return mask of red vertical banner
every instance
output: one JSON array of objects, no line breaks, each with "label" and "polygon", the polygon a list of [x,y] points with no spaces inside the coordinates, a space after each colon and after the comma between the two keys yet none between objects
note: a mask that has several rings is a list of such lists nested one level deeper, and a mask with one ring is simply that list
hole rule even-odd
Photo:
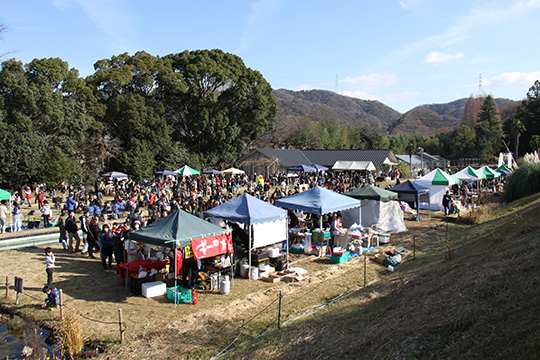
[{"label": "red vertical banner", "polygon": [[206,237],[194,239],[192,241],[192,245],[191,245],[195,259],[200,259],[207,258],[227,253],[233,251],[232,239],[230,234],[223,234],[219,235],[214,235]]}]

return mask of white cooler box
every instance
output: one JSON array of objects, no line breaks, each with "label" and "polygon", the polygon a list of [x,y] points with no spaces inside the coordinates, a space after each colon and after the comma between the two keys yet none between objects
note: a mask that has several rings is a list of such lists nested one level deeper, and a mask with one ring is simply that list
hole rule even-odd
[{"label": "white cooler box", "polygon": [[165,295],[167,290],[166,288],[166,284],[164,282],[160,281],[155,281],[153,282],[143,283],[141,286],[141,293],[144,297],[148,298],[160,296]]}]

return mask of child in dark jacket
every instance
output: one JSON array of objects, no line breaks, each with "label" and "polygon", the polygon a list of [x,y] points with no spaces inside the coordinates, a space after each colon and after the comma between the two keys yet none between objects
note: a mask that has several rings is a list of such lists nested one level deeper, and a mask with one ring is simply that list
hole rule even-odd
[{"label": "child in dark jacket", "polygon": [[112,268],[113,245],[112,241],[109,234],[109,224],[104,224],[100,233],[101,257],[102,264],[104,269],[107,269],[107,258],[108,260],[108,268]]}]

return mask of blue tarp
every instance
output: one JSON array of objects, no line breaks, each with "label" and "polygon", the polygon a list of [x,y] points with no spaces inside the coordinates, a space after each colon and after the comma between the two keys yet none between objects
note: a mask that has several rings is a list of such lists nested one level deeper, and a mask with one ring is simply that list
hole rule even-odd
[{"label": "blue tarp", "polygon": [[244,194],[203,213],[205,217],[215,217],[241,223],[250,225],[254,224],[267,222],[287,218],[287,211],[260,200],[248,194]]},{"label": "blue tarp", "polygon": [[302,165],[300,165],[293,167],[287,169],[287,171],[292,172],[300,171],[309,172],[314,172],[318,170],[314,167],[315,166],[300,164]]},{"label": "blue tarp", "polygon": [[429,195],[430,191],[429,187],[424,186],[408,180],[408,181],[402,183],[388,189],[386,190],[392,191],[398,193],[399,199],[406,202],[415,202],[418,213],[419,211],[420,201],[430,202]]},{"label": "blue tarp", "polygon": [[214,169],[210,169],[210,170],[203,171],[203,174],[215,174],[213,175],[223,174],[223,172],[219,170]]},{"label": "blue tarp", "polygon": [[360,206],[360,201],[352,198],[329,190],[322,187],[315,187],[300,193],[284,198],[276,200],[274,205],[282,207],[299,210],[310,213],[321,215]]}]

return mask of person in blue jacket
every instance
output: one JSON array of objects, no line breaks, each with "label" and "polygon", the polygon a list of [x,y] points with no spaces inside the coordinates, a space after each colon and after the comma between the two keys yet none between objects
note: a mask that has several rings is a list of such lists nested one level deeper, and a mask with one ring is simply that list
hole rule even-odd
[{"label": "person in blue jacket", "polygon": [[55,287],[51,287],[47,285],[45,285],[42,290],[47,296],[45,303],[40,307],[45,309],[50,308],[51,311],[56,309],[59,307],[60,303],[60,297],[59,290]]}]

